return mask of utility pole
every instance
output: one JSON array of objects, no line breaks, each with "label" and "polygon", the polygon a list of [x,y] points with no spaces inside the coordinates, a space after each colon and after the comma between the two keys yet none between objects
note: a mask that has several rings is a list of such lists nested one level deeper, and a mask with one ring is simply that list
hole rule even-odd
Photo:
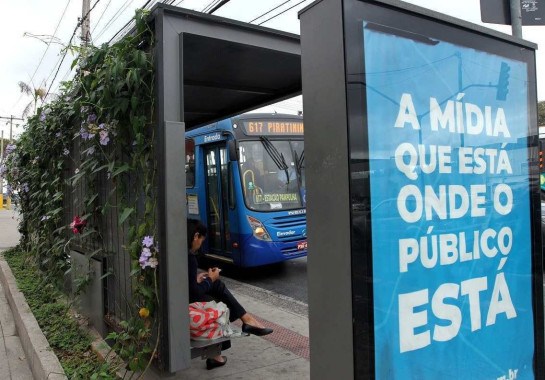
[{"label": "utility pole", "polygon": [[84,46],[88,45],[90,41],[90,0],[83,0],[82,9],[81,34],[81,38],[82,42],[81,45]]},{"label": "utility pole", "polygon": [[9,120],[10,127],[9,140],[11,144],[13,140],[12,135],[13,124],[13,120],[17,120],[24,121],[24,119],[15,117],[12,115],[8,117],[2,116],[0,116],[0,120],[1,119]]},{"label": "utility pole", "polygon": [[510,0],[510,9],[511,19],[512,31],[512,35],[518,38],[522,38],[522,23],[521,4],[521,0]]}]

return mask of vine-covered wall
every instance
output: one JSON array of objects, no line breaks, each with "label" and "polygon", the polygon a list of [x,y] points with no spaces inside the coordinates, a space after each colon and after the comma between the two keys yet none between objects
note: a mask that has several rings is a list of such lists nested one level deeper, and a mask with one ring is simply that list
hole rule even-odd
[{"label": "vine-covered wall", "polygon": [[[157,283],[159,269],[156,218],[156,165],[154,153],[154,91],[153,32],[145,21],[146,12],[136,11],[136,30],[115,44],[83,48],[73,64],[78,69],[75,78],[64,83],[56,99],[41,106],[35,116],[28,118],[25,130],[15,144],[8,147],[2,169],[11,189],[19,194],[21,209],[21,246],[28,251],[47,275],[60,286],[71,267],[70,252],[75,251],[85,254],[87,258],[101,260],[105,269],[103,279],[106,291],[104,316],[112,331],[108,336],[115,341],[115,348],[133,370],[146,368],[157,355],[158,340],[161,335],[158,315],[159,301]],[[88,278],[78,279],[78,284],[83,290]]]}]

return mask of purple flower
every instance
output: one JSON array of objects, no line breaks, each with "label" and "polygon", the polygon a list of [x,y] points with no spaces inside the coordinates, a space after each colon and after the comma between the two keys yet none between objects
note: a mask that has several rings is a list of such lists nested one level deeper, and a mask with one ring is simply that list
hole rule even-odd
[{"label": "purple flower", "polygon": [[51,218],[49,217],[51,216],[45,215],[41,217],[41,221],[45,221]]},{"label": "purple flower", "polygon": [[12,195],[13,191],[12,185],[11,187],[8,183],[8,185],[6,185],[6,193],[9,198]]},{"label": "purple flower", "polygon": [[103,130],[105,129],[105,125],[106,124],[102,123],[98,125],[98,128],[102,130]]},{"label": "purple flower", "polygon": [[23,191],[26,193],[28,193],[30,189],[29,188],[28,183],[24,183],[23,186]]},{"label": "purple flower", "polygon": [[141,257],[146,257],[148,258],[152,256],[152,254],[149,248],[143,248],[141,253]]},{"label": "purple flower", "polygon": [[108,132],[104,130],[102,130],[99,132],[100,138],[100,144],[103,145],[107,145],[109,141],[110,140],[108,136]]},{"label": "purple flower", "polygon": [[139,261],[139,263],[142,269],[146,268],[146,267],[148,263],[148,258],[146,257],[140,256]]},{"label": "purple flower", "polygon": [[5,154],[8,155],[12,153],[16,148],[16,145],[14,144],[8,144],[5,149]]},{"label": "purple flower", "polygon": [[89,116],[88,114],[87,121],[89,123],[94,123],[97,119],[97,118],[96,114],[90,114]]},{"label": "purple flower", "polygon": [[154,245],[154,240],[153,236],[145,236],[142,241],[142,245],[145,247],[149,248]]},{"label": "purple flower", "polygon": [[46,113],[42,111],[40,115],[39,120],[42,122],[46,120]]},{"label": "purple flower", "polygon": [[60,138],[61,136],[61,132],[57,132],[55,135],[55,137]]},{"label": "purple flower", "polygon": [[89,138],[89,134],[84,127],[81,127],[80,131],[80,135],[83,139],[87,139]]},{"label": "purple flower", "polygon": [[1,165],[0,166],[0,177],[4,177],[6,172],[7,172],[7,167],[3,164]]}]

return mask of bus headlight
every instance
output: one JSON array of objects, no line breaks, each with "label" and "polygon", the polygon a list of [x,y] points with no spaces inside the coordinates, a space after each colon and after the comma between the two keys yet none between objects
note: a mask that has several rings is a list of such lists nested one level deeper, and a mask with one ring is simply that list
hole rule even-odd
[{"label": "bus headlight", "polygon": [[252,230],[254,237],[255,237],[260,240],[267,241],[272,241],[269,234],[266,229],[261,222],[257,219],[251,216],[247,216],[248,221]]}]

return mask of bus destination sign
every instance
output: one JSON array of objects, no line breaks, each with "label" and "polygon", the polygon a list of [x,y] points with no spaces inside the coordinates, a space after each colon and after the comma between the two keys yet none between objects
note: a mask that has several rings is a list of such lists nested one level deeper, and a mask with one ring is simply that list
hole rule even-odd
[{"label": "bus destination sign", "polygon": [[298,135],[302,136],[304,133],[304,125],[302,121],[278,121],[256,120],[251,121],[243,121],[244,132],[246,135],[257,136],[270,136],[293,135]]}]

